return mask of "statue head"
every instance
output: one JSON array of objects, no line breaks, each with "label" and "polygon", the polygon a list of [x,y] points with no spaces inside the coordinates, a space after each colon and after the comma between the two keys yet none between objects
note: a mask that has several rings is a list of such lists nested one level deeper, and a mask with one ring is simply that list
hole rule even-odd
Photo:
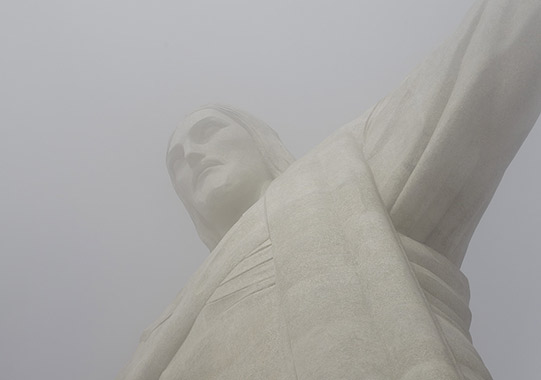
[{"label": "statue head", "polygon": [[170,140],[167,152],[167,166],[175,191],[184,204],[190,215],[203,242],[212,250],[225,234],[242,215],[250,207],[263,195],[269,184],[293,162],[293,157],[285,148],[274,130],[261,121],[250,115],[230,107],[221,105],[210,105],[199,109],[190,114],[174,132]]}]

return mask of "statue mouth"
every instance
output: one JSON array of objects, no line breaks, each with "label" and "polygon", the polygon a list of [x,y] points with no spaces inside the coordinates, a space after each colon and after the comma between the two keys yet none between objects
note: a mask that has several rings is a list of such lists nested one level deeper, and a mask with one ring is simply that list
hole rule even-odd
[{"label": "statue mouth", "polygon": [[195,172],[194,173],[193,178],[193,182],[194,188],[200,180],[201,179],[212,169],[217,166],[221,164],[221,163],[215,160],[208,160],[201,162],[199,166]]}]

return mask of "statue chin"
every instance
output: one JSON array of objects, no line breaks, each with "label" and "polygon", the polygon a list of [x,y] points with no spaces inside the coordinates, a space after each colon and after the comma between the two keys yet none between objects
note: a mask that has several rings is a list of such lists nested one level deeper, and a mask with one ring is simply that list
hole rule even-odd
[{"label": "statue chin", "polygon": [[217,175],[213,179],[210,174],[205,182],[197,192],[197,195],[194,200],[196,208],[199,212],[216,231],[225,234],[231,228],[247,209],[249,209],[259,198],[263,193],[266,187],[250,178],[219,179],[217,173],[212,173]]}]

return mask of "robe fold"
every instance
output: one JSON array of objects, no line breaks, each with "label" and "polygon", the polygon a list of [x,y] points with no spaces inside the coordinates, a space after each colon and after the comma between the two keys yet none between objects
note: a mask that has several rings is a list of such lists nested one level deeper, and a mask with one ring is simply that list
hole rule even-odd
[{"label": "robe fold", "polygon": [[457,32],[412,73],[401,86],[359,118],[347,124],[294,164],[272,183],[263,197],[232,227],[165,313],[144,333],[134,358],[118,379],[125,380],[273,379],[454,380],[487,380],[491,377],[473,346],[469,332],[470,318],[468,281],[459,269],[470,238],[505,170],[538,117],[541,106],[541,0],[487,0],[476,3]]}]

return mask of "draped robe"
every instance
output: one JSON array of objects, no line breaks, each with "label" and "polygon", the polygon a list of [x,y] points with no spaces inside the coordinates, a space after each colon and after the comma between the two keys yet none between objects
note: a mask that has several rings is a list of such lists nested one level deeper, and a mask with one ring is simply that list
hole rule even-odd
[{"label": "draped robe", "polygon": [[541,107],[541,2],[537,0],[489,0],[476,3],[457,32],[406,78],[397,89],[356,120],[344,126],[284,172],[228,232],[164,314],[144,332],[134,358],[118,378],[127,380],[246,379],[486,380],[492,378],[471,343],[468,282],[459,269],[469,241],[504,172],[539,115]]}]

